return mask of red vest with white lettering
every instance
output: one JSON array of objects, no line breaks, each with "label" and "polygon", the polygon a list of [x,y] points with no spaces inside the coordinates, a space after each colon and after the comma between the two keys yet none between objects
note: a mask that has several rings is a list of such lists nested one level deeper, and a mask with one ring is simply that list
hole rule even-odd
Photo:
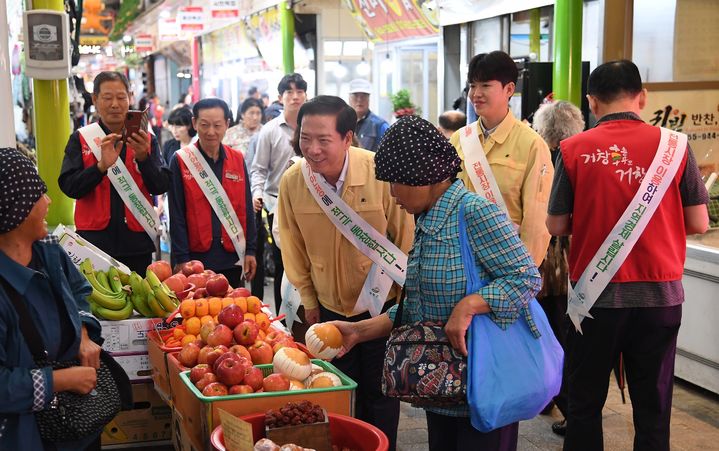
[{"label": "red vest with white lettering", "polygon": [[[108,226],[110,219],[110,180],[106,175],[93,191],[76,201],[74,217],[77,230],[90,231],[104,230]],[[126,144],[125,166],[142,193],[151,205],[153,204],[151,196],[145,185],[134,158],[134,150]],[[84,168],[96,165],[98,161],[87,144],[82,134],[78,133],[80,140]],[[125,205],[125,218],[129,230],[136,232],[144,232],[144,228],[139,223],[129,209]],[[151,152],[151,146],[147,153]]]},{"label": "red vest with white lettering", "polygon": [[[178,157],[177,159],[182,176],[185,199],[185,215],[187,223],[187,229],[190,252],[205,252],[209,250],[212,243],[212,226],[211,219],[214,211],[198,184],[185,164],[183,159]],[[247,237],[246,214],[246,187],[244,158],[240,152],[227,146],[223,146],[225,150],[225,158],[223,162],[221,185],[224,189],[235,212],[241,224],[245,238]],[[226,251],[234,253],[235,248],[223,225],[222,230],[222,245]]]},{"label": "red vest with white lettering", "polygon": [[[561,149],[565,170],[574,191],[574,202],[572,222],[572,239],[569,256],[570,276],[572,281],[577,281],[638,190],[644,173],[648,170],[656,153],[660,138],[660,129],[636,120],[609,120],[590,130],[562,141]],[[679,186],[686,164],[686,152],[676,175],[643,233],[611,282],[668,281],[681,280],[686,250],[686,240],[683,210]]]}]

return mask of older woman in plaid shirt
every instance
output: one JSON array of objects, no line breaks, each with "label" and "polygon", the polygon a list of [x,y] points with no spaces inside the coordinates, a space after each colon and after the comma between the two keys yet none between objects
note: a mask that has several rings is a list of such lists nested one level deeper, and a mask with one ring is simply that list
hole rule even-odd
[{"label": "older woman in plaid shirt", "polygon": [[[460,163],[456,151],[430,123],[416,116],[400,118],[388,131],[380,144],[375,158],[377,179],[391,182],[392,193],[401,207],[418,216],[413,247],[410,252],[405,287],[407,295],[402,320],[403,324],[421,321],[441,321],[454,348],[467,356],[466,332],[474,314],[488,314],[503,329],[524,314],[535,334],[537,329],[526,307],[540,289],[541,281],[537,268],[504,212],[477,194],[470,193],[456,177]],[[483,434],[471,426],[468,407],[464,405],[451,408],[426,408],[430,450],[476,449],[489,450],[515,450],[517,446],[518,422]],[[395,305],[385,314],[357,323],[334,322],[343,334],[345,351],[358,343],[390,334],[396,313]],[[465,215],[471,244],[480,277],[490,282],[476,293],[465,295],[466,278],[460,250],[458,216],[461,203],[465,204]]]}]

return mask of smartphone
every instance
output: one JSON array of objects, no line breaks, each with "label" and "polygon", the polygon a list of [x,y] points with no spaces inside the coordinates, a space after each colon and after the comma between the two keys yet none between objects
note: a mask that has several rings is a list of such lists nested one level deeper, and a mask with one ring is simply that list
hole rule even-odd
[{"label": "smartphone", "polygon": [[149,108],[147,108],[143,111],[135,110],[128,110],[124,124],[123,141],[126,142],[128,137],[137,132],[142,131],[140,130],[146,131],[148,127],[148,112]]}]

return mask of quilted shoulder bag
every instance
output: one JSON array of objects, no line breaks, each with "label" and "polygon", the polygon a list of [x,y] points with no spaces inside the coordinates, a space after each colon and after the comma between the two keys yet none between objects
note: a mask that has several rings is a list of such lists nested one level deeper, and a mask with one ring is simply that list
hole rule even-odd
[{"label": "quilted shoulder bag", "polygon": [[[100,367],[97,371],[97,381],[95,389],[88,394],[82,395],[66,391],[52,394],[53,398],[48,407],[35,412],[36,421],[42,438],[47,441],[57,443],[77,440],[97,433],[119,413],[121,409],[132,405],[132,394],[128,376],[120,366],[106,351],[101,350]],[[42,339],[19,293],[2,278],[0,278],[3,286],[19,316],[19,327],[38,367],[51,366],[54,370],[80,365],[79,361],[54,362],[47,359],[47,351],[42,343]]]}]

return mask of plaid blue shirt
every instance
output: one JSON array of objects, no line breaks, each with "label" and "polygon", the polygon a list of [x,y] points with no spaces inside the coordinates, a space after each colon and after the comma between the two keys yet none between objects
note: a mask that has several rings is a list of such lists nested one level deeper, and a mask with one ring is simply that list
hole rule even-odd
[{"label": "plaid blue shirt", "polygon": [[[539,333],[527,309],[528,304],[541,288],[541,278],[536,267],[510,221],[496,205],[471,192],[458,180],[441,196],[433,207],[418,219],[413,246],[410,252],[405,286],[406,294],[402,324],[420,321],[447,321],[457,303],[466,296],[466,277],[461,255],[459,236],[459,204],[466,195],[465,214],[468,236],[473,252],[479,277],[489,283],[478,291],[491,308],[490,316],[495,323],[504,329],[518,319],[520,314],[525,316],[536,337]],[[451,416],[470,416],[467,406],[448,409],[427,409],[433,412]],[[397,305],[388,310],[389,317],[394,321]]]}]

